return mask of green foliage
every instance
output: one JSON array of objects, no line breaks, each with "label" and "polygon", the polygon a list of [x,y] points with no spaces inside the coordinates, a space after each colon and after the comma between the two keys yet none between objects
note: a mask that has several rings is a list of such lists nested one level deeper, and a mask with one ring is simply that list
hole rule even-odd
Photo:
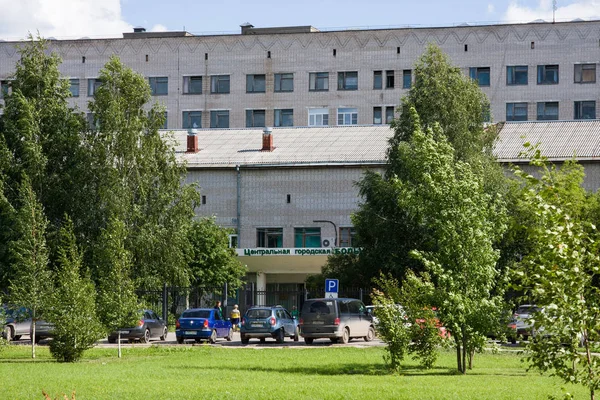
[{"label": "green foliage", "polygon": [[310,290],[322,290],[326,278],[333,278],[338,279],[341,287],[349,288],[354,287],[360,287],[364,286],[365,282],[369,282],[371,276],[366,274],[366,271],[360,263],[359,255],[351,254],[339,254],[329,256],[320,274],[309,275],[306,280],[306,287]]},{"label": "green foliage", "polygon": [[189,271],[193,285],[208,287],[221,287],[228,282],[228,288],[232,291],[244,284],[242,280],[247,272],[246,267],[239,262],[234,249],[229,248],[229,242],[228,231],[218,226],[212,218],[203,218],[193,222],[188,232],[189,248]]},{"label": "green foliage", "polygon": [[53,333],[53,339],[50,343],[50,352],[56,360],[64,362],[73,362],[80,359],[84,351],[94,346],[97,340],[103,336],[104,332],[102,327],[96,316],[96,291],[87,271],[83,268],[81,256],[76,243],[71,220],[66,218],[64,224],[61,228],[59,234],[58,263],[54,281],[56,287],[49,300],[51,305],[46,314],[46,319],[54,324]]}]

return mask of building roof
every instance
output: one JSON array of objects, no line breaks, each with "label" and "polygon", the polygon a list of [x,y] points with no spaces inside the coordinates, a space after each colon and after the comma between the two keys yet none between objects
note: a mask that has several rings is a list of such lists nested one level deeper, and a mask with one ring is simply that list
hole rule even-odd
[{"label": "building roof", "polygon": [[506,162],[519,163],[528,162],[527,158],[519,155],[526,149],[522,145],[528,141],[532,146],[538,144],[542,155],[546,157],[551,161],[564,161],[576,157],[579,161],[600,160],[600,120],[575,120],[573,121],[543,121],[521,122],[510,122],[504,123],[500,130],[498,140],[494,152],[500,162]]},{"label": "building roof", "polygon": [[226,168],[238,165],[249,166],[258,166],[343,165],[381,165],[385,163],[388,141],[393,132],[388,125],[375,125],[371,126],[347,126],[272,128],[273,142],[275,149],[271,151],[262,151],[263,128],[247,129],[197,129],[199,153],[186,153],[188,131],[184,130],[173,131],[176,142],[176,151],[179,157],[187,162],[188,168]]}]

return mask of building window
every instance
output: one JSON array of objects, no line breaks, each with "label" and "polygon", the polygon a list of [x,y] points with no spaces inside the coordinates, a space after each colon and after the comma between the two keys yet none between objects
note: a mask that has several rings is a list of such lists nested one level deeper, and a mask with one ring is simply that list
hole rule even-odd
[{"label": "building window", "polygon": [[391,123],[394,119],[394,113],[395,107],[391,106],[387,106],[389,107],[386,107],[386,124],[391,124]]},{"label": "building window", "polygon": [[574,101],[574,119],[596,119],[596,101]]},{"label": "building window", "polygon": [[165,111],[163,115],[164,117],[164,122],[162,128],[163,129],[165,130],[168,129],[168,112]]},{"label": "building window", "polygon": [[0,80],[0,99],[6,96],[10,93],[11,89],[11,86],[10,81],[6,80],[2,80],[1,82]]},{"label": "building window", "polygon": [[283,248],[283,228],[257,228],[257,239],[256,246],[264,248]]},{"label": "building window", "polygon": [[202,94],[202,76],[183,76],[183,94]]},{"label": "building window", "polygon": [[479,86],[490,86],[490,67],[471,67],[469,70],[470,79],[476,80]]},{"label": "building window", "polygon": [[328,85],[328,72],[318,72],[314,73],[309,73],[309,91],[328,91],[329,86]]},{"label": "building window", "polygon": [[289,127],[293,126],[293,109],[274,109],[274,127]]},{"label": "building window", "polygon": [[410,70],[403,70],[403,88],[406,89],[410,89],[412,85],[412,71]]},{"label": "building window", "polygon": [[328,120],[329,110],[326,108],[314,108],[309,110],[309,117],[308,126],[329,126]]},{"label": "building window", "polygon": [[210,112],[210,128],[229,128],[229,110],[215,110]]},{"label": "building window", "polygon": [[88,112],[86,115],[86,119],[88,127],[91,130],[97,130],[99,126],[99,121],[95,120],[95,116],[94,113]]},{"label": "building window", "polygon": [[168,93],[168,77],[150,77],[149,82],[151,90],[151,95],[155,96],[162,95],[167,95]]},{"label": "building window", "polygon": [[69,79],[69,84],[70,84],[69,88],[72,97],[79,97],[79,93],[80,81],[79,79]]},{"label": "building window", "polygon": [[528,104],[523,102],[524,103],[506,103],[506,121],[528,121]]},{"label": "building window", "polygon": [[338,125],[357,125],[358,113],[357,108],[338,108]]},{"label": "building window", "polygon": [[528,66],[507,66],[507,85],[528,85]]},{"label": "building window", "polygon": [[293,73],[279,73],[274,75],[274,92],[293,92],[294,84]]},{"label": "building window", "polygon": [[395,78],[394,71],[392,70],[387,70],[386,73],[386,88],[389,89],[394,88],[395,84]]},{"label": "building window", "polygon": [[373,124],[382,124],[382,107],[374,107],[373,110]]},{"label": "building window", "polygon": [[230,93],[230,75],[216,75],[211,77],[211,93],[215,94],[219,94]]},{"label": "building window", "polygon": [[246,110],[246,127],[264,127],[266,126],[265,115],[265,110]]},{"label": "building window", "polygon": [[559,65],[537,65],[537,84],[559,84]]},{"label": "building window", "polygon": [[201,128],[202,124],[201,123],[202,115],[202,111],[182,111],[182,129],[192,129]]},{"label": "building window", "polygon": [[351,72],[338,72],[338,90],[358,90],[358,72],[353,71]]},{"label": "building window", "polygon": [[98,90],[102,83],[100,79],[96,78],[92,78],[88,79],[88,86],[87,91],[88,97],[90,97],[94,96],[97,90]]},{"label": "building window", "polygon": [[353,247],[355,239],[356,231],[354,227],[340,227],[339,230],[339,246],[342,247]]},{"label": "building window", "polygon": [[559,102],[537,102],[537,120],[558,120],[559,112]]},{"label": "building window", "polygon": [[373,89],[382,89],[382,71],[374,71],[373,82]]},{"label": "building window", "polygon": [[574,64],[574,83],[596,83],[596,64]]},{"label": "building window", "polygon": [[232,248],[237,248],[238,246],[238,235],[236,234],[229,234],[229,247]]},{"label": "building window", "polygon": [[266,76],[263,74],[251,74],[246,76],[246,93],[265,93],[266,89]]},{"label": "building window", "polygon": [[321,228],[294,228],[294,244],[296,248],[321,248]]}]

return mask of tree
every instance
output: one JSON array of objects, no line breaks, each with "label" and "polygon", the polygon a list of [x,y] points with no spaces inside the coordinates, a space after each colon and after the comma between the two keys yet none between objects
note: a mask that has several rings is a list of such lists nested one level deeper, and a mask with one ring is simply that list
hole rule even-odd
[{"label": "tree", "polygon": [[45,318],[54,325],[53,334],[53,339],[50,343],[50,352],[56,360],[66,362],[73,362],[79,360],[84,351],[94,346],[97,340],[103,336],[104,330],[96,315],[96,290],[89,276],[89,272],[83,268],[82,260],[73,231],[73,224],[67,216],[64,223],[59,232],[59,241],[57,270],[55,274],[55,289],[50,298],[50,306]]},{"label": "tree", "polygon": [[230,290],[234,290],[243,284],[243,278],[247,272],[247,268],[238,261],[235,251],[229,245],[228,231],[216,225],[214,218],[203,218],[193,222],[188,232],[189,248],[189,265],[192,284],[208,287],[222,287],[226,282]]},{"label": "tree", "polygon": [[102,233],[100,240],[100,258],[104,263],[99,267],[98,306],[98,313],[107,333],[118,331],[118,357],[121,359],[120,328],[132,326],[138,321],[137,314],[139,310],[139,306],[131,276],[132,254],[125,248],[126,234],[125,224],[117,218],[112,218],[107,227]]},{"label": "tree", "polygon": [[[522,186],[522,202],[531,210],[532,220],[525,229],[529,241],[536,244],[517,266],[517,280],[526,297],[541,309],[533,315],[536,337],[528,346],[529,354],[527,358],[531,366],[558,376],[566,382],[583,384],[589,389],[591,400],[595,399],[595,393],[600,387],[600,367],[593,355],[594,343],[600,339],[600,266],[598,234],[594,225],[581,218],[583,196],[584,190],[580,187],[581,169],[571,165],[560,171],[555,167],[548,168],[546,159],[540,155],[539,150],[534,150],[530,164],[541,169],[539,179],[515,167],[514,171]],[[578,347],[581,343],[583,351]]]},{"label": "tree", "polygon": [[17,215],[16,238],[11,244],[11,252],[14,268],[14,276],[10,283],[10,303],[28,308],[31,312],[32,352],[32,358],[35,358],[35,322],[39,319],[40,313],[44,311],[52,288],[51,274],[48,265],[48,252],[45,239],[47,223],[42,207],[38,200],[27,175],[24,175],[19,191],[20,208]]}]

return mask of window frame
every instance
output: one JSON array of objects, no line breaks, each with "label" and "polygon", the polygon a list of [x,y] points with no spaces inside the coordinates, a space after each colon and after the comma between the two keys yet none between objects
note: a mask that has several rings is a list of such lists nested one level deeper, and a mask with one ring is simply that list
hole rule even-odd
[{"label": "window frame", "polygon": [[[187,111],[182,111],[182,129],[201,129],[202,127],[202,110],[185,110]],[[191,124],[187,124],[185,120],[189,120],[191,122],[192,118],[195,118],[190,114],[200,114],[195,117],[199,119],[199,125],[195,127],[191,126]]]},{"label": "window frame", "polygon": [[[266,109],[246,109],[246,127],[251,128],[266,127]],[[260,118],[262,118],[262,124],[260,124]],[[256,121],[258,117],[258,125]]]},{"label": "window frame", "polygon": [[[386,106],[385,111],[385,124],[391,124],[391,123],[395,118],[395,111],[396,107],[394,106]],[[390,111],[391,111],[391,119],[390,116],[388,113]]]},{"label": "window frame", "polygon": [[[356,235],[356,228],[353,226],[350,226],[346,227],[339,227],[339,247],[353,247],[353,244],[352,244],[355,239]],[[343,245],[346,241],[348,245]],[[344,237],[347,235],[347,238]]]},{"label": "window frame", "polygon": [[[528,86],[528,65],[512,65],[506,67],[507,74],[506,79],[506,86]],[[523,83],[518,82],[517,74],[523,74],[523,71],[518,71],[518,69],[524,69],[525,78],[525,82]]]},{"label": "window frame", "polygon": [[[546,121],[559,120],[560,113],[559,102],[557,101],[545,101],[541,102],[537,102],[537,110],[536,116],[538,121]],[[548,106],[551,104],[556,104],[556,118],[552,118],[550,117],[554,115],[549,115],[547,112],[547,108],[551,108]],[[543,106],[544,115],[540,114],[540,106]],[[542,118],[539,117],[542,116]]]},{"label": "window frame", "polygon": [[[559,84],[559,77],[560,69],[558,64],[547,64],[543,65],[537,65],[537,85],[550,85]],[[556,66],[556,81],[549,81],[546,79],[548,71]]]},{"label": "window frame", "polygon": [[[210,110],[210,128],[215,129],[227,129],[229,128],[230,110],[225,110],[219,109],[221,110]],[[227,121],[227,125],[226,127],[222,126],[219,126],[218,122],[219,122],[221,118],[223,118],[226,117]]]},{"label": "window frame", "polygon": [[[69,78],[69,90],[71,93],[71,97],[79,97],[80,95],[80,79],[78,78]],[[78,88],[76,94],[74,93],[72,89],[75,86]],[[76,80],[76,85],[73,84]]]},{"label": "window frame", "polygon": [[266,74],[246,74],[246,93],[266,93]]},{"label": "window frame", "polygon": [[[354,91],[358,90],[358,71],[342,71],[338,73],[338,86],[337,91]],[[353,82],[355,78],[355,83]]]},{"label": "window frame", "polygon": [[[275,227],[264,227],[262,228],[256,228],[256,248],[283,248],[283,228]],[[270,241],[274,238],[274,242]],[[274,247],[270,245],[274,243]],[[261,246],[262,243],[265,246]]]},{"label": "window frame", "polygon": [[[515,122],[528,121],[528,103],[526,102],[507,102],[506,105],[506,121]],[[519,114],[519,118],[515,118],[516,113],[515,112],[516,106],[517,106],[522,109],[524,104],[524,106],[525,111],[524,118],[525,119],[521,119],[521,114]],[[510,120],[509,117],[509,107],[512,108],[512,117]]]},{"label": "window frame", "polygon": [[[308,113],[308,126],[329,126],[329,109],[327,108],[309,108]],[[317,124],[317,120],[320,115],[322,124]],[[314,123],[311,124],[311,117],[314,117]],[[321,111],[322,112],[317,112],[317,111]],[[323,120],[327,120],[326,122]]]},{"label": "window frame", "polygon": [[[596,101],[594,100],[581,100],[579,101],[574,101],[574,120],[583,120],[596,119]],[[587,102],[589,107],[590,106],[589,102],[594,104],[591,104],[593,112],[593,116],[590,118],[585,118],[584,115],[584,107]],[[579,119],[577,116],[579,113]]]},{"label": "window frame", "polygon": [[[183,82],[182,93],[185,95],[199,95],[203,94],[203,77],[200,75],[185,75],[187,76],[183,76]],[[200,91],[190,91],[191,86],[192,87],[197,87],[197,83],[196,85],[192,85],[192,82],[199,80],[199,87]]]},{"label": "window frame", "polygon": [[[490,87],[491,85],[491,67],[469,67],[469,77],[477,82],[478,86],[481,87]],[[487,83],[481,83],[481,76],[485,76],[486,72],[487,74]]]},{"label": "window frame", "polygon": [[[382,125],[383,123],[383,107],[381,106],[374,106],[373,109],[373,124],[376,125]],[[377,121],[377,111],[379,115],[379,116],[378,120],[380,121],[378,123]]]},{"label": "window frame", "polygon": [[87,97],[94,97],[94,96],[96,92],[102,84],[102,81],[98,78],[87,78]]},{"label": "window frame", "polygon": [[[592,84],[596,83],[596,63],[579,63],[574,65],[574,83],[581,84]],[[592,68],[584,68],[593,66],[593,76],[593,80],[584,80],[584,75],[583,70],[591,70]],[[579,70],[579,81],[578,78],[578,68]]]},{"label": "window frame", "polygon": [[[320,227],[294,227],[294,248],[321,248],[321,236],[322,232]],[[307,246],[307,239],[313,238],[318,236],[318,246]],[[298,239],[302,239],[300,241],[302,245],[298,247]]]},{"label": "window frame", "polygon": [[[152,96],[168,96],[168,76],[157,76],[155,77],[148,77],[148,82],[150,86]],[[160,87],[161,91],[158,91]],[[164,89],[164,92],[161,90]]]},{"label": "window frame", "polygon": [[373,71],[373,89],[376,90],[382,90],[383,88],[383,71],[381,70],[377,70]]},{"label": "window frame", "polygon": [[[329,91],[329,72],[309,72],[309,92],[320,92]],[[318,82],[323,82],[323,88],[319,88]]]},{"label": "window frame", "polygon": [[[211,75],[211,83],[210,94],[229,94],[231,89],[230,75],[226,74],[222,74],[220,75]],[[220,86],[226,84],[227,86],[226,90]]]},{"label": "window frame", "polygon": [[[404,70],[403,71],[403,89],[410,89],[412,86],[412,70],[410,69],[406,69]],[[408,77],[408,81],[407,79]]]},{"label": "window frame", "polygon": [[[289,108],[291,109],[275,109],[274,112],[274,127],[293,127],[293,108]],[[283,124],[283,120],[288,120],[288,117],[291,123],[289,124]],[[279,120],[279,125],[278,123]]]},{"label": "window frame", "polygon": [[[294,91],[294,73],[278,73],[274,74],[274,92],[278,93],[283,92],[289,93]],[[282,84],[285,82],[291,82],[291,89],[283,89],[284,85]],[[289,75],[289,77],[285,76]]]},{"label": "window frame", "polygon": [[[347,126],[358,125],[358,107],[337,107],[337,126]],[[346,123],[348,115],[350,119],[350,123]],[[342,123],[340,123],[340,115],[342,118]],[[348,111],[353,110],[355,111]]]},{"label": "window frame", "polygon": [[385,84],[385,88],[388,89],[394,89],[395,85],[395,70],[386,70],[385,79],[386,77]]}]

